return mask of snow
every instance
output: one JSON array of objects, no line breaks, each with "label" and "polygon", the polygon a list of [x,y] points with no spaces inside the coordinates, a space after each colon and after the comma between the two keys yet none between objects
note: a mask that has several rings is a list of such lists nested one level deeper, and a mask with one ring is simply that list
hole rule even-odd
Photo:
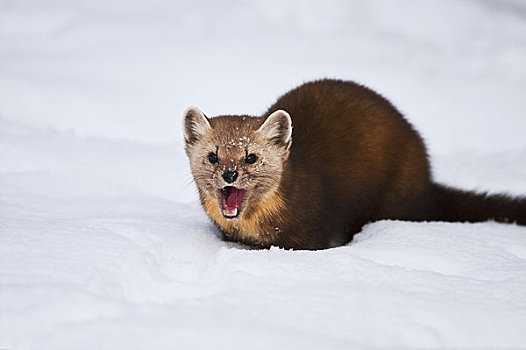
[{"label": "snow", "polygon": [[186,107],[197,104],[208,116],[224,113],[261,113],[282,93],[304,81],[327,76],[360,81],[386,95],[415,125],[428,142],[437,180],[468,189],[526,195],[526,66],[526,1],[383,1],[221,2],[125,1],[3,0],[0,11],[0,349],[206,349],[277,348],[288,349],[413,348],[526,348],[526,227],[493,223],[419,223],[384,221],[368,224],[350,245],[322,251],[255,250],[221,241],[199,205],[182,144],[181,116]]}]

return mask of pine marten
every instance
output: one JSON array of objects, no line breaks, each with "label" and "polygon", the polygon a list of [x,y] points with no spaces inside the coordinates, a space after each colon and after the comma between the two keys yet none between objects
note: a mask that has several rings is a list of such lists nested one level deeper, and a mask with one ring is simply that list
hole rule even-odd
[{"label": "pine marten", "polygon": [[226,115],[208,119],[197,107],[190,107],[185,111],[183,121],[185,148],[204,209],[221,231],[224,239],[261,247],[276,246],[297,249],[322,249],[346,244],[367,223],[384,219],[419,221],[444,221],[475,222],[489,220],[526,225],[526,197],[514,198],[503,195],[478,194],[447,187],[433,182],[425,144],[416,130],[389,101],[370,89],[354,82],[335,80],[321,80],[303,84],[283,95],[260,118],[246,115]]}]

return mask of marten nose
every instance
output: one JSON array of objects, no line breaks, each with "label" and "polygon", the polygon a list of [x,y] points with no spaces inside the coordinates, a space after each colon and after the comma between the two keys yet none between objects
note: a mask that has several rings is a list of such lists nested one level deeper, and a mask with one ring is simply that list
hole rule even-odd
[{"label": "marten nose", "polygon": [[238,176],[238,172],[236,171],[227,170],[223,172],[222,176],[224,180],[228,183],[232,183],[236,180]]}]

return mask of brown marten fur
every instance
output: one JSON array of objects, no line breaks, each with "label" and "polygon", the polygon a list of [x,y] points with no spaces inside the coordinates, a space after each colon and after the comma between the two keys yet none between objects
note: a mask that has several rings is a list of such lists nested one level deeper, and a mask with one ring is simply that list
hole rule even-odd
[{"label": "brown marten fur", "polygon": [[367,223],[381,219],[473,222],[491,220],[526,225],[526,198],[513,198],[502,195],[479,194],[450,188],[433,182],[425,145],[419,134],[390,102],[370,89],[352,82],[333,80],[320,80],[302,85],[285,94],[260,117],[227,115],[209,119],[195,107],[188,108],[184,117],[185,147],[203,207],[222,232],[224,238],[262,247],[276,246],[298,249],[322,249],[346,244]]}]

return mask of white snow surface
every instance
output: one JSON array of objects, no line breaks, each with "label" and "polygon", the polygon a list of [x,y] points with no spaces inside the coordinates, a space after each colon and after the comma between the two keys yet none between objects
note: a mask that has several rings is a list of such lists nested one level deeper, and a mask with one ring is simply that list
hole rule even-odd
[{"label": "white snow surface", "polygon": [[286,90],[313,78],[331,77],[356,80],[375,89],[390,99],[422,133],[429,146],[436,179],[461,188],[526,195],[526,1],[511,1],[288,1],[128,1],[4,0],[0,2],[0,349],[305,349],[404,348],[513,349],[526,348],[526,227],[493,223],[420,223],[384,221],[369,224],[347,246],[321,251],[256,250],[222,241],[199,205],[182,144],[181,113],[188,105],[197,105],[210,116],[225,113],[259,114]]}]

